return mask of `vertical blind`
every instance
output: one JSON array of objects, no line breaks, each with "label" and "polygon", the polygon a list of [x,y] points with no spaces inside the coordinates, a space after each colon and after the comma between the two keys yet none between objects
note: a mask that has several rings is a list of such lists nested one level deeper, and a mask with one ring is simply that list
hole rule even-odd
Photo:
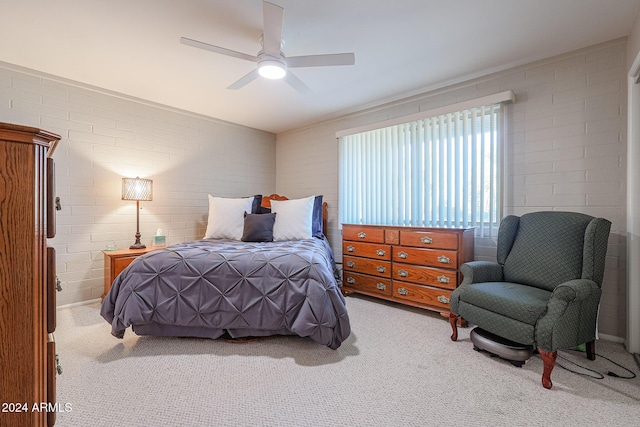
[{"label": "vertical blind", "polygon": [[341,223],[351,223],[439,227],[477,227],[476,235],[491,237],[497,229],[501,215],[501,103],[495,103],[339,137],[339,198]]}]

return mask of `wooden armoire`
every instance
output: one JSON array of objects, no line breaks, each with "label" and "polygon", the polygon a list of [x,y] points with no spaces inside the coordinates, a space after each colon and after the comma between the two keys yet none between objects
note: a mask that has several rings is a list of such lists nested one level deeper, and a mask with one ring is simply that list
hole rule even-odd
[{"label": "wooden armoire", "polygon": [[54,425],[57,410],[55,393],[56,353],[53,333],[56,326],[56,277],[54,248],[47,248],[47,239],[55,236],[55,193],[53,153],[60,138],[55,134],[31,127],[0,123],[0,405],[0,425],[5,427]]}]

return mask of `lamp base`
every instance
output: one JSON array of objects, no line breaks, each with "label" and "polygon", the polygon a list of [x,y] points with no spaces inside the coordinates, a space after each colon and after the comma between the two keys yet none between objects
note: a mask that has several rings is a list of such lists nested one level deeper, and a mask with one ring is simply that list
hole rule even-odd
[{"label": "lamp base", "polygon": [[144,249],[147,247],[143,244],[142,244],[140,239],[141,235],[139,231],[139,214],[138,212],[137,229],[135,236],[135,243],[128,248],[133,249]]}]

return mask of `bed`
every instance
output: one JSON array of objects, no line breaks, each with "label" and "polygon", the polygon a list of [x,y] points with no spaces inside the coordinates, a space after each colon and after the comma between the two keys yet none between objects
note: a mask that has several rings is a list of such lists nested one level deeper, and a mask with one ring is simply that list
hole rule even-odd
[{"label": "bed", "polygon": [[[101,316],[112,325],[112,335],[121,339],[129,325],[137,335],[216,338],[228,336],[234,339],[275,335],[299,335],[336,350],[350,334],[350,324],[344,298],[339,290],[333,253],[326,239],[326,205],[320,196],[294,200],[272,194],[245,205],[242,214],[242,236],[238,240],[239,208],[214,210],[211,195],[207,231],[204,239],[170,246],[141,255],[117,277],[102,303]],[[303,217],[303,234],[295,230],[297,217]],[[242,199],[226,199],[215,203],[231,205]],[[309,218],[311,214],[311,235],[308,234]],[[260,225],[252,227],[249,220]]]}]

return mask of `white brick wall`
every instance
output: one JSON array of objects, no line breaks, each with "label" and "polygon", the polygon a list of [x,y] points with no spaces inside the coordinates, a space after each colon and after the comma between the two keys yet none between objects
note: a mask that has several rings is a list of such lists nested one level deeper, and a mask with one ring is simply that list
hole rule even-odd
[{"label": "white brick wall", "polygon": [[[330,205],[330,227],[328,233],[337,258],[341,258],[341,232],[337,223],[338,212],[337,149],[336,131],[393,118],[506,90],[514,90],[517,102],[508,108],[509,127],[505,150],[505,199],[504,214],[520,214],[540,210],[570,210],[607,218],[613,223],[608,252],[599,322],[599,332],[623,338],[625,334],[626,306],[625,259],[626,197],[626,39],[620,39],[455,85],[295,131],[288,132],[277,136],[277,189],[280,193],[300,196],[323,193]],[[476,239],[476,259],[495,259],[495,242],[487,239]]]},{"label": "white brick wall", "polygon": [[143,243],[149,245],[157,228],[162,228],[169,244],[201,238],[205,232],[208,207],[207,194],[232,197],[275,192],[275,135],[220,121],[140,102],[56,79],[28,70],[0,63],[0,121],[38,127],[61,135],[62,139],[55,153],[57,189],[63,209],[57,214],[57,236],[49,242],[57,251],[57,271],[63,287],[57,299],[59,305],[97,298],[103,293],[103,249],[114,242],[119,248],[126,248],[134,242],[135,226],[135,202],[121,201],[121,178],[139,176],[153,179],[153,202],[141,202],[140,225]]}]

